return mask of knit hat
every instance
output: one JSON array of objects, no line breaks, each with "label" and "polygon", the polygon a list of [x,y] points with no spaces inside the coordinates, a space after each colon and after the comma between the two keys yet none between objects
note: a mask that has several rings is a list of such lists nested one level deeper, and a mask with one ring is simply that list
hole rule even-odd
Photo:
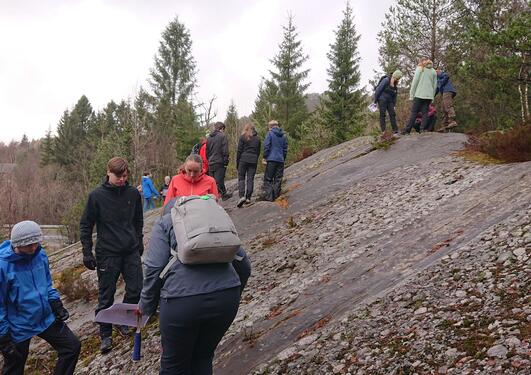
[{"label": "knit hat", "polygon": [[15,248],[28,245],[42,242],[43,235],[40,226],[36,222],[32,221],[23,221],[14,225],[11,232],[11,243],[13,248]]},{"label": "knit hat", "polygon": [[402,79],[403,73],[398,69],[393,72],[392,77],[396,80],[400,79],[401,77]]}]

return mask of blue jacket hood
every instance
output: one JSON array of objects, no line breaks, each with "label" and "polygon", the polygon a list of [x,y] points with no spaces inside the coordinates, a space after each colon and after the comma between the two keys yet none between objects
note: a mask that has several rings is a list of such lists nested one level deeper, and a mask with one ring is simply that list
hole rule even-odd
[{"label": "blue jacket hood", "polygon": [[10,263],[16,262],[22,260],[29,260],[33,258],[39,254],[41,250],[41,246],[38,247],[34,254],[17,254],[11,245],[11,241],[7,240],[0,244],[0,261],[4,261]]},{"label": "blue jacket hood", "polygon": [[271,132],[273,132],[276,136],[281,137],[284,135],[282,128],[277,127],[273,127],[271,130]]}]

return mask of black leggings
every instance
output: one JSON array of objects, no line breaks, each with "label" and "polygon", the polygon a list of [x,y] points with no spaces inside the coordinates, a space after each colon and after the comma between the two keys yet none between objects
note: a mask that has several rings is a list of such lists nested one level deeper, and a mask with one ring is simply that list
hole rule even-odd
[{"label": "black leggings", "polygon": [[249,163],[240,161],[238,168],[238,182],[239,196],[240,198],[245,197],[246,199],[250,199],[252,195],[254,188],[254,179],[257,167],[257,163]]},{"label": "black leggings", "polygon": [[418,111],[422,113],[422,119],[420,128],[423,131],[427,130],[429,105],[432,101],[429,99],[423,99],[415,97],[412,104],[410,116],[406,129],[404,131],[409,134],[415,123]]},{"label": "black leggings", "polygon": [[216,292],[185,297],[166,299],[160,298],[160,325],[162,348],[160,375],[174,374],[193,375],[211,375],[213,371],[212,364],[215,349],[233,321],[238,310],[240,298],[240,286]]}]

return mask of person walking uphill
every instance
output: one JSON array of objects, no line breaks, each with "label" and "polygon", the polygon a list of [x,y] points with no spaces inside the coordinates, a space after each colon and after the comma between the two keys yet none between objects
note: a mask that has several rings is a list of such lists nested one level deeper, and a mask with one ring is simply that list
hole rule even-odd
[{"label": "person walking uphill", "polygon": [[267,163],[264,174],[263,191],[263,199],[269,201],[273,201],[280,196],[282,179],[283,177],[285,160],[287,155],[288,145],[287,139],[277,121],[273,120],[268,123],[269,130],[264,141],[264,157]]},{"label": "person walking uphill", "polygon": [[437,93],[440,93],[442,96],[442,104],[443,116],[442,120],[443,124],[443,129],[450,129],[458,126],[458,125],[455,119],[456,117],[455,111],[453,105],[453,100],[457,93],[455,88],[451,82],[449,75],[445,72],[437,69]]},{"label": "person walking uphill", "polygon": [[154,185],[152,181],[152,176],[150,172],[144,172],[142,179],[142,189],[144,200],[144,204],[143,208],[145,212],[155,208],[154,199],[159,197],[159,194]]},{"label": "person walking uphill", "polygon": [[80,342],[65,323],[69,316],[68,311],[64,308],[57,290],[53,288],[49,267],[48,259],[41,245],[42,239],[42,232],[40,226],[32,221],[23,221],[14,225],[11,232],[11,239],[0,244],[0,350],[3,354],[4,364],[2,375],[22,375],[29,352],[30,343],[33,336],[38,336],[45,340],[57,351],[58,355],[54,375],[68,375],[73,374],[77,363],[81,347]]},{"label": "person walking uphill", "polygon": [[249,203],[254,189],[254,177],[257,169],[257,165],[261,147],[261,143],[254,126],[250,124],[246,124],[239,140],[236,161],[238,173],[238,182],[239,196],[240,198],[237,204],[237,207],[241,208],[245,202]]},{"label": "person walking uphill", "polygon": [[236,259],[229,263],[183,264],[178,257],[161,280],[160,276],[168,263],[172,250],[177,246],[171,213],[167,213],[154,225],[147,254],[144,260],[145,272],[144,284],[139,305],[140,312],[145,315],[153,315],[160,303],[159,325],[162,348],[160,375],[187,374],[207,375],[212,374],[212,363],[215,349],[233,321],[238,310],[241,294],[250,275],[251,269],[250,262],[243,248],[239,247]]},{"label": "person walking uphill", "polygon": [[[93,270],[97,269],[98,285],[98,305],[96,309],[96,313],[111,306],[114,302],[117,281],[121,273],[125,282],[125,295],[122,302],[136,304],[139,300],[142,282],[141,256],[143,252],[143,221],[142,200],[139,192],[127,182],[129,171],[127,161],[119,156],[109,160],[107,167],[107,177],[105,182],[90,193],[83,215],[80,221],[80,238],[83,250],[83,263],[88,269]],[[101,352],[106,353],[112,349],[112,324],[100,323]],[[97,229],[97,239],[95,248],[96,258],[92,252],[92,235],[94,224]],[[129,333],[129,328],[125,327],[118,327],[121,333]]]},{"label": "person walking uphill", "polygon": [[413,100],[409,121],[403,133],[404,134],[409,134],[414,125],[417,114],[420,110],[422,114],[421,130],[424,131],[427,129],[428,121],[428,114],[429,104],[433,101],[437,87],[437,76],[431,60],[424,58],[420,60],[415,72],[410,91],[410,100]]},{"label": "person walking uphill", "polygon": [[226,170],[229,163],[229,152],[227,139],[224,133],[225,131],[225,124],[221,122],[216,122],[214,125],[214,130],[207,139],[206,146],[206,155],[208,162],[208,174],[215,179],[219,192],[221,195],[222,200],[226,200],[232,197],[232,194],[227,193],[224,182]]},{"label": "person walking uphill", "polygon": [[393,133],[398,135],[398,129],[396,121],[396,114],[395,109],[397,97],[397,86],[400,79],[403,75],[401,71],[397,69],[389,76],[383,77],[375,90],[374,103],[378,104],[380,116],[380,123],[381,131],[385,133],[386,127],[386,112],[388,113]]}]

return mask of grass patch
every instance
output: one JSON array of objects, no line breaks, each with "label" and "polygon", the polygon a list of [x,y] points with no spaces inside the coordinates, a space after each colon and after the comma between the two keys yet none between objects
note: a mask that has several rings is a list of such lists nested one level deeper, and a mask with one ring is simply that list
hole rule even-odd
[{"label": "grass patch", "polygon": [[375,135],[371,144],[376,150],[380,149],[387,150],[390,146],[396,142],[397,138],[395,138],[391,132],[384,132],[383,134],[379,135]]},{"label": "grass patch", "polygon": [[85,269],[83,265],[82,265],[67,269],[66,269],[53,277],[57,288],[63,296],[64,295],[69,301],[82,300],[88,303],[92,297],[96,296],[97,292],[89,282],[81,276]]}]

